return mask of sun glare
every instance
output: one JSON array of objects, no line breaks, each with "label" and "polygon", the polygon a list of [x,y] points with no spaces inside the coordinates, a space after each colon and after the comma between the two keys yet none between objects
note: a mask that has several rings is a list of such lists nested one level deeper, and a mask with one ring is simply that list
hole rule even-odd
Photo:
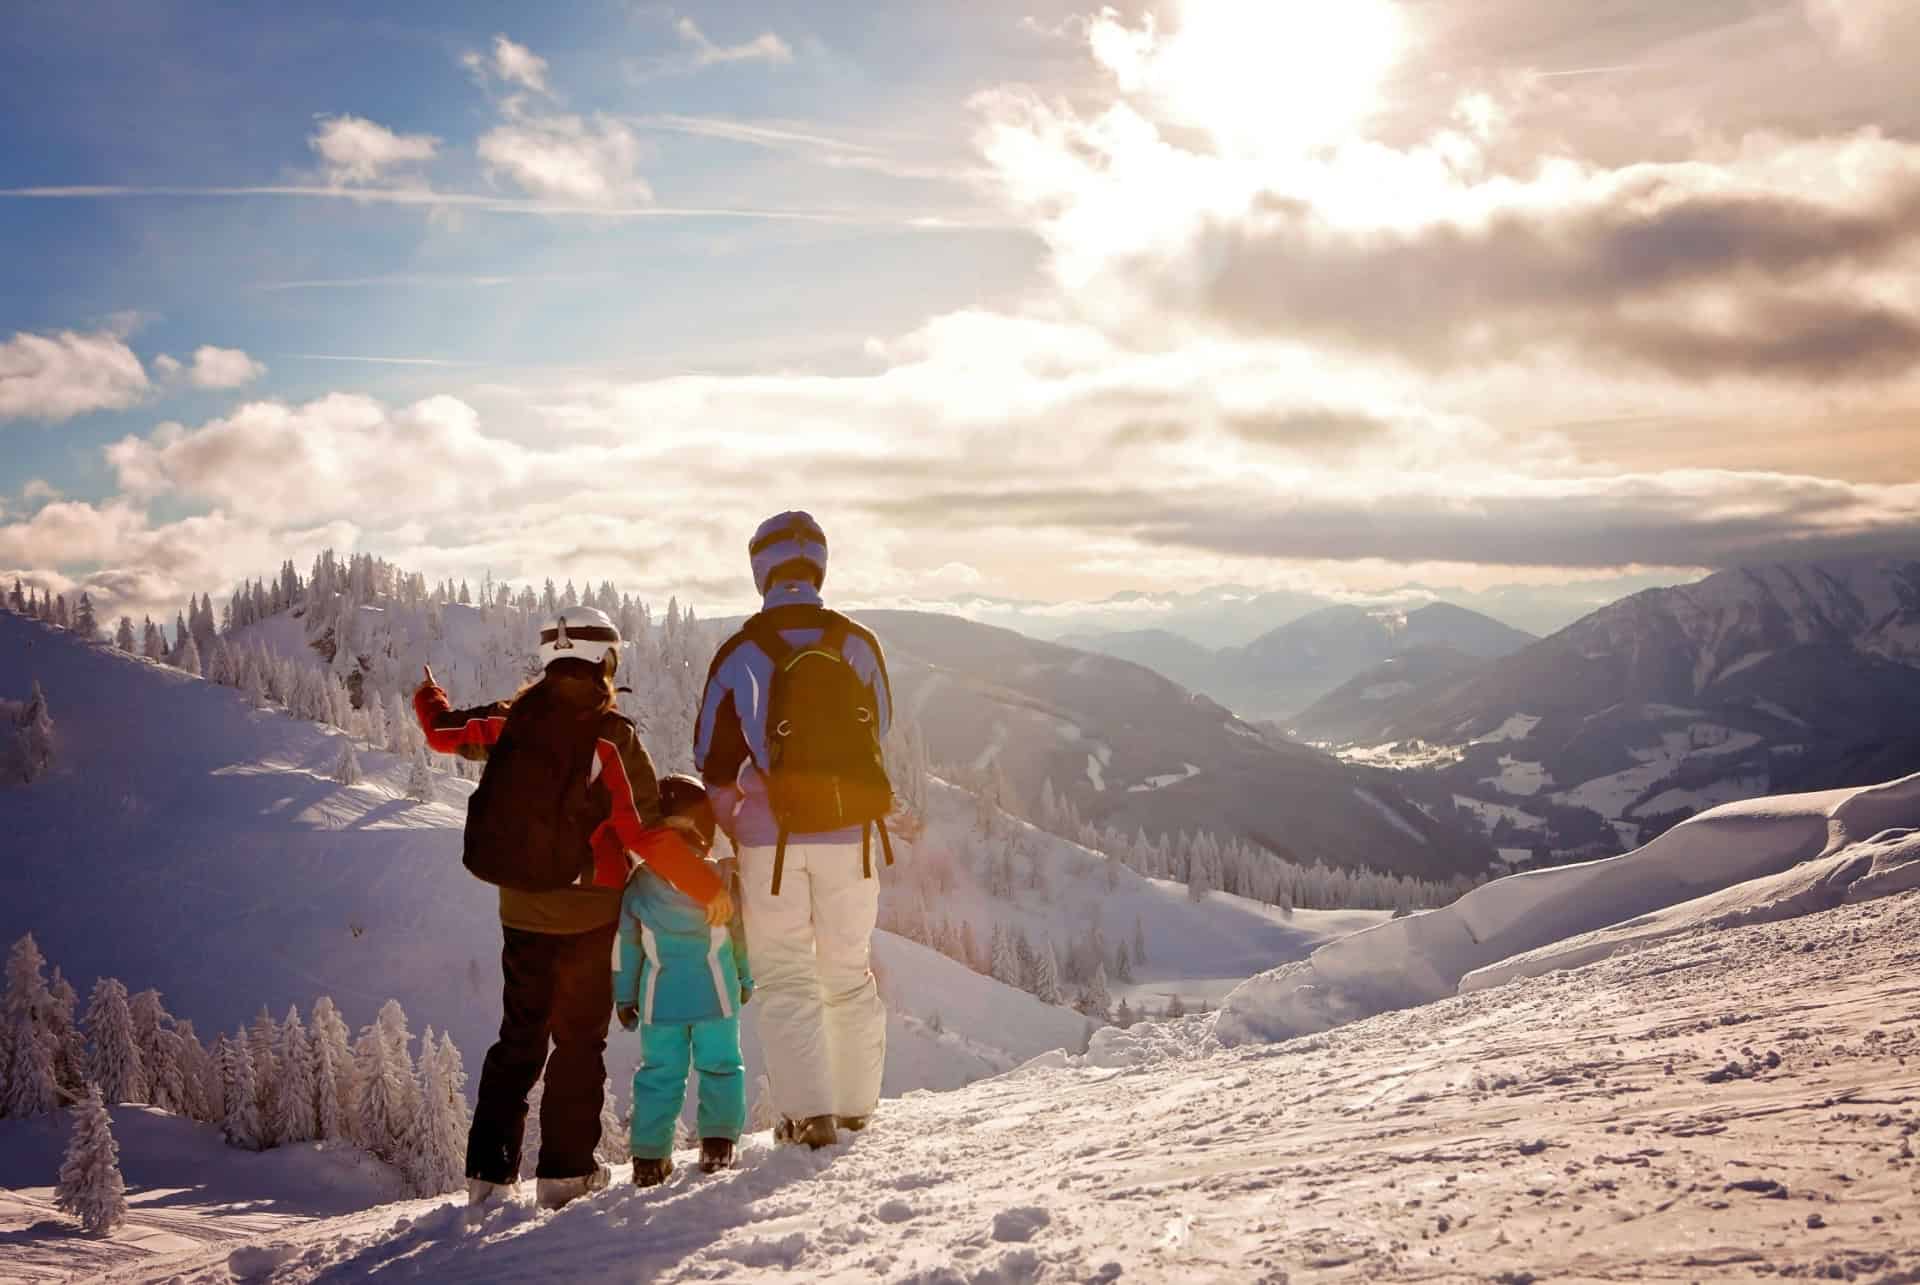
[{"label": "sun glare", "polygon": [[1159,34],[1150,23],[1139,29],[1124,28],[1109,14],[1104,32],[1096,31],[1095,52],[1127,88],[1149,95],[1172,122],[1206,132],[1222,149],[1245,155],[1336,142],[1355,134],[1379,104],[1382,84],[1402,48],[1401,19],[1392,0],[1183,0],[1175,30]]}]

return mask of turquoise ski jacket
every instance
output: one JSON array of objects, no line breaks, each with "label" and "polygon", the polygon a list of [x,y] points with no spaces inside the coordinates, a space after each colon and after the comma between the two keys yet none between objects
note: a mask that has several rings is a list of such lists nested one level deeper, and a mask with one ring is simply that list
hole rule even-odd
[{"label": "turquoise ski jacket", "polygon": [[702,907],[642,865],[629,881],[622,903],[614,993],[614,1005],[636,1007],[641,1024],[686,1024],[737,1015],[753,986],[739,914],[729,926],[709,927]]}]

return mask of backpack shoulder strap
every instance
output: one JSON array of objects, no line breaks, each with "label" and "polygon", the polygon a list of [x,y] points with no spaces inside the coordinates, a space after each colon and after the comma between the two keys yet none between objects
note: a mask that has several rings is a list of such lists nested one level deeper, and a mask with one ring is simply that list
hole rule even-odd
[{"label": "backpack shoulder strap", "polygon": [[891,687],[883,649],[877,637],[866,627],[839,613],[829,612],[842,628],[839,638],[841,649],[847,637],[857,637],[867,645],[875,660],[880,684],[884,687],[886,696],[891,704]]},{"label": "backpack shoulder strap", "polygon": [[763,612],[747,618],[742,624],[717,650],[709,666],[707,681],[710,686],[722,667],[741,646],[749,642],[758,642],[754,632]]},{"label": "backpack shoulder strap", "polygon": [[784,637],[781,632],[782,622],[770,612],[762,612],[751,618],[742,629],[742,634],[756,645],[769,659],[776,670],[782,669],[795,653],[796,649]]}]

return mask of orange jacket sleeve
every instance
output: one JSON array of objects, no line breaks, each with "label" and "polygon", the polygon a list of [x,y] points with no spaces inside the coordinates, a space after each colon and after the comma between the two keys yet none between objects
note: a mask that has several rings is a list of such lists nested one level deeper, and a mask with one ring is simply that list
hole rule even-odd
[{"label": "orange jacket sleeve", "polygon": [[718,877],[676,830],[660,824],[659,787],[652,763],[631,724],[609,719],[609,725],[596,747],[603,780],[611,797],[611,814],[595,837],[596,883],[625,884],[626,870],[612,870],[605,834],[609,829],[621,848],[633,853],[679,890],[704,906],[724,889]]},{"label": "orange jacket sleeve", "polygon": [[453,710],[444,690],[436,684],[423,684],[413,695],[414,711],[429,748],[440,753],[456,753],[468,758],[485,759],[487,748],[497,743],[506,725],[507,706],[500,701],[464,710]]}]

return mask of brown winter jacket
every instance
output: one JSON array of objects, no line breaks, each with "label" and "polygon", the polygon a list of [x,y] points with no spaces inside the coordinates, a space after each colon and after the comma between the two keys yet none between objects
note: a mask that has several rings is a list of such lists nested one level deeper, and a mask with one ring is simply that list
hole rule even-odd
[{"label": "brown winter jacket", "polygon": [[[658,781],[650,758],[631,722],[611,712],[605,717],[596,749],[600,770],[594,789],[608,795],[609,815],[603,826],[619,843],[594,842],[595,854],[618,853],[613,864],[598,859],[592,885],[541,892],[499,889],[501,922],[511,928],[553,934],[574,934],[616,923],[630,866],[623,853],[633,852],[676,888],[703,905],[721,890],[718,880],[675,830],[661,826]],[[430,749],[483,762],[506,726],[509,702],[497,702],[455,711],[439,686],[425,683],[413,696],[416,714]],[[584,706],[599,697],[594,682],[555,675],[542,681],[560,685],[560,695],[577,697]]]}]

